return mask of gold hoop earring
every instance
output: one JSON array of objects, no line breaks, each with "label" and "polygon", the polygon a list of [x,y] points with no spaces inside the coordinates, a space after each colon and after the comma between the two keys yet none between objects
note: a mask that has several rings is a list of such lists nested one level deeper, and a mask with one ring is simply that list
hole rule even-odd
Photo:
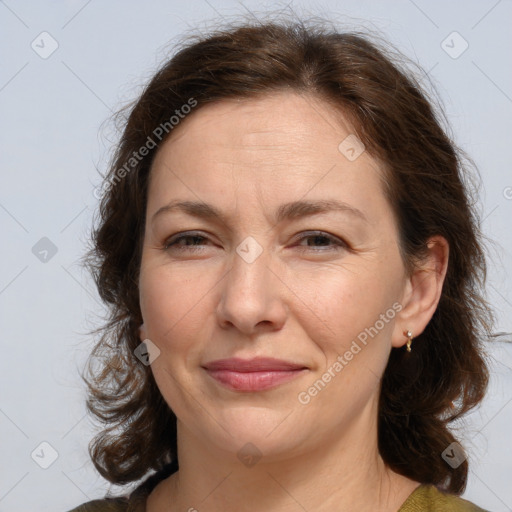
[{"label": "gold hoop earring", "polygon": [[413,338],[412,333],[409,329],[406,333],[404,333],[407,337],[407,351],[410,352],[411,352],[411,347]]}]

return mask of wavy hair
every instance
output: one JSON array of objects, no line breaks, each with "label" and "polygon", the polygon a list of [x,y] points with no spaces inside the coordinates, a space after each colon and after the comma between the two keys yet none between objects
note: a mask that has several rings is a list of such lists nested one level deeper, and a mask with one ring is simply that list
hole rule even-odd
[{"label": "wavy hair", "polygon": [[[482,343],[489,334],[493,316],[483,297],[486,269],[479,220],[473,203],[475,179],[469,171],[475,166],[453,142],[442,110],[429,96],[414,72],[402,64],[407,58],[362,32],[335,30],[325,19],[234,24],[188,40],[160,67],[136,101],[126,107],[123,131],[110,165],[92,236],[92,247],[86,258],[102,300],[108,305],[110,316],[87,363],[88,409],[101,423],[102,429],[89,444],[90,457],[101,476],[118,485],[135,481],[177,459],[176,418],[161,395],[150,369],[133,355],[140,342],[138,331],[141,320],[138,283],[148,183],[153,156],[173,131],[168,120],[193,98],[197,103],[193,113],[208,103],[235,98],[255,98],[281,89],[316,96],[349,119],[357,136],[385,169],[385,191],[397,220],[401,256],[408,273],[426,252],[426,241],[436,234],[446,238],[450,247],[449,264],[438,308],[423,333],[417,337],[412,353],[393,348],[381,382],[378,422],[379,451],[386,464],[395,471],[421,483],[428,483],[458,495],[464,491],[468,472],[467,460],[454,469],[443,460],[442,453],[456,438],[448,426],[479,403],[484,396],[489,378]],[[155,141],[155,128],[165,125],[165,137]],[[131,160],[140,149],[154,144],[141,159]]]}]

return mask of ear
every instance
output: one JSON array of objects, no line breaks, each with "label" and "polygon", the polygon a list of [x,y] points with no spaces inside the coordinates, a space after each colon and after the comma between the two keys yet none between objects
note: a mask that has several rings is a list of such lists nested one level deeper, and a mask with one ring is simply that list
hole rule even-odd
[{"label": "ear", "polygon": [[404,333],[411,330],[413,338],[421,334],[433,316],[439,302],[448,265],[449,253],[449,245],[445,238],[440,236],[430,237],[427,243],[428,255],[417,265],[412,274],[407,280],[404,290],[401,303],[403,307],[397,316],[392,337],[392,347],[402,347],[407,341],[407,337]]},{"label": "ear", "polygon": [[143,341],[148,338],[147,333],[147,331],[144,323],[142,323],[139,328],[139,337],[141,341]]}]

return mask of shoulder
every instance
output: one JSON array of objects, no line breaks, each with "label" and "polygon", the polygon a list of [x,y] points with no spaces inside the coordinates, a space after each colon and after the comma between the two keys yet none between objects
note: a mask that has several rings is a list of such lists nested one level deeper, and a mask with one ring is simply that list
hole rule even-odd
[{"label": "shoulder", "polygon": [[84,503],[73,509],[68,512],[128,512],[129,501],[125,498],[105,498],[91,501]]},{"label": "shoulder", "polygon": [[425,484],[418,487],[408,498],[401,507],[398,512],[489,512],[456,495],[447,493],[438,489],[433,485],[427,485]]}]

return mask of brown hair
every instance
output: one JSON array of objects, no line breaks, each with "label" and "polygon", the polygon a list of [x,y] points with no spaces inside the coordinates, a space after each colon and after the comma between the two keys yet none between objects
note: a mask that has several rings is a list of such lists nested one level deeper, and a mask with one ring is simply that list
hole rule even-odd
[{"label": "brown hair", "polygon": [[[385,190],[397,219],[403,261],[409,272],[424,253],[429,236],[442,235],[450,244],[449,265],[438,308],[423,333],[416,338],[412,353],[393,348],[381,384],[378,427],[380,453],[387,465],[397,472],[421,483],[430,483],[459,495],[465,488],[468,470],[467,460],[454,469],[443,460],[442,453],[456,439],[447,425],[481,402],[489,379],[482,353],[481,340],[490,333],[492,314],[482,296],[486,267],[477,217],[472,204],[468,160],[450,139],[442,125],[442,109],[437,114],[415,75],[399,63],[406,60],[358,32],[339,32],[324,21],[292,21],[232,26],[195,38],[182,47],[154,76],[137,101],[132,104],[106,180],[109,184],[101,200],[99,216],[88,261],[102,299],[108,304],[111,316],[88,362],[88,408],[105,426],[88,447],[93,461],[102,476],[116,484],[132,482],[176,459],[176,418],[162,397],[150,370],[133,355],[140,342],[138,328],[142,321],[139,303],[138,277],[145,220],[148,178],[154,154],[167,138],[155,141],[155,128],[165,125],[171,135],[170,117],[184,105],[197,102],[194,112],[206,104],[228,98],[250,98],[285,89],[319,97],[350,119],[355,132],[371,155],[383,163],[386,170]],[[155,145],[144,157],[125,165],[151,139]],[[99,368],[92,363],[100,358]]]}]

